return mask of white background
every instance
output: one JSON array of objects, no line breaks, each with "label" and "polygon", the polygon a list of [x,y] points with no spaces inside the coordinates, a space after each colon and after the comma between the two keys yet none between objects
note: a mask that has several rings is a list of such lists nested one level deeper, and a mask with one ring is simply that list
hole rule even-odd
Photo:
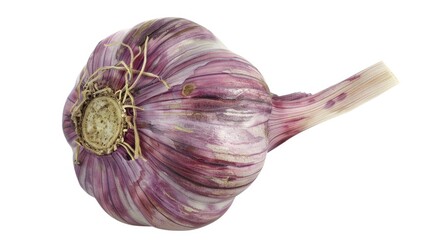
[{"label": "white background", "polygon": [[[411,239],[429,239],[429,177],[428,130],[429,8],[421,1],[219,1],[144,1],[118,1],[1,1],[0,6],[0,102],[1,106],[0,129],[0,239],[212,239]],[[96,201],[81,189],[75,177],[72,162],[72,152],[64,138],[61,127],[62,108],[78,74],[98,41],[118,30],[128,28],[145,20],[170,16],[188,18],[210,29],[228,48],[249,60],[261,71],[272,91],[279,95],[297,91],[316,92],[342,80],[382,59],[398,77],[400,84],[379,97],[346,114],[319,125],[295,137],[269,153],[263,170],[253,185],[237,198],[228,212],[216,222],[198,230],[178,232],[126,225],[111,218],[101,208]]]}]

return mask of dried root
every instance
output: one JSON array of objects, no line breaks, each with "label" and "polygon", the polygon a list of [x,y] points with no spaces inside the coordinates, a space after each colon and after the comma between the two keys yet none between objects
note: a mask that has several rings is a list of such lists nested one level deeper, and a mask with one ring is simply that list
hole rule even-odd
[{"label": "dried root", "polygon": [[[138,51],[135,55],[130,45],[123,43],[118,43],[106,44],[105,47],[108,47],[120,45],[128,49],[130,56],[130,62],[121,61],[113,66],[104,66],[99,68],[88,77],[88,71],[85,67],[77,85],[78,96],[81,98],[75,104],[72,109],[72,119],[76,128],[77,134],[75,154],[75,164],[79,164],[78,154],[83,146],[84,147],[99,155],[105,155],[117,150],[118,146],[123,147],[132,160],[143,158],[140,143],[139,133],[136,125],[137,111],[143,111],[143,108],[135,105],[135,101],[132,92],[142,77],[157,78],[168,90],[170,87],[167,82],[157,75],[145,71],[147,60],[147,49],[149,37],[147,37],[142,48],[140,45]],[[98,126],[102,127],[105,125],[97,125],[97,123],[112,119],[112,114],[106,115],[109,118],[85,120],[85,115],[88,104],[93,100],[102,97],[115,99],[122,114],[121,120],[113,120],[112,124],[120,124],[116,127],[122,128],[122,133],[117,136],[113,136],[110,134],[96,132],[97,135],[106,138],[111,137],[117,138],[106,146],[98,144],[102,140],[95,142],[85,138],[85,133],[91,131],[97,131],[93,128]],[[124,87],[114,92],[111,88],[107,86],[101,89],[99,88],[99,84],[103,79],[103,75],[107,70],[123,71],[125,80]],[[124,135],[130,128],[133,132],[134,136],[134,147],[125,141]],[[134,69],[134,61],[143,54],[143,64],[139,70]],[[114,107],[117,105],[112,103],[110,107]],[[87,79],[83,86],[84,79]]]}]

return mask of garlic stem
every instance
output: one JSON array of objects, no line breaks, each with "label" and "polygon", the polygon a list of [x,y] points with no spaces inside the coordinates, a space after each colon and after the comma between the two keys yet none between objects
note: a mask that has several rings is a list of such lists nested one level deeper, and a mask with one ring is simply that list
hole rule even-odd
[{"label": "garlic stem", "polygon": [[396,78],[383,62],[379,62],[339,83],[313,95],[304,93],[298,93],[282,96],[272,96],[273,108],[271,116],[269,120],[269,150],[273,149],[291,137],[322,122],[348,111],[381,94],[398,83]]}]

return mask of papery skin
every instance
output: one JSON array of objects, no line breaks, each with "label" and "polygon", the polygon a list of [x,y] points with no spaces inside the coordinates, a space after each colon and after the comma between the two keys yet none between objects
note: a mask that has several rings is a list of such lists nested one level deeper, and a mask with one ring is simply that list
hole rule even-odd
[{"label": "papery skin", "polygon": [[[212,33],[199,25],[184,19],[166,18],[143,23],[127,31],[121,31],[101,41],[94,50],[86,66],[89,76],[100,67],[114,65],[121,61],[129,62],[131,53],[119,45],[106,47],[105,44],[121,42],[130,46],[136,52],[148,36],[148,46],[146,71],[158,75],[170,85],[170,89],[157,79],[146,77],[139,81],[133,94],[137,106],[145,110],[137,112],[137,124],[143,158],[130,161],[124,149],[120,148],[112,153],[100,156],[83,148],[77,148],[76,143],[77,134],[71,118],[71,111],[79,97],[78,84],[68,97],[63,114],[63,128],[67,140],[79,158],[80,164],[74,166],[80,184],[90,195],[94,196],[106,212],[118,220],[132,225],[151,225],[159,228],[181,230],[201,227],[214,221],[224,214],[236,196],[248,187],[255,179],[262,168],[268,148],[268,121],[271,111],[271,94],[260,72],[244,59],[226,49]],[[125,85],[124,74],[119,71],[108,70],[99,86],[107,86],[116,91]],[[134,144],[133,133],[128,131],[125,136],[127,143]],[[134,68],[140,69],[143,57],[134,62]]]}]

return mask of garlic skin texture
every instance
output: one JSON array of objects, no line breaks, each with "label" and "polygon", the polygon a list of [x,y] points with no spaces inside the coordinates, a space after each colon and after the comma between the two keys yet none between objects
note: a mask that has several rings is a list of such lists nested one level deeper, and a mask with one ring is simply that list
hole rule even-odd
[{"label": "garlic skin texture", "polygon": [[[63,114],[63,127],[65,136],[74,153],[76,174],[82,188],[97,200],[101,206],[109,215],[122,222],[134,225],[148,225],[163,229],[182,230],[198,228],[213,222],[225,213],[237,195],[247,188],[255,179],[262,168],[269,147],[268,124],[272,106],[272,96],[259,71],[244,59],[226,49],[209,30],[186,19],[165,18],[142,23],[129,30],[118,32],[101,41],[96,47],[79,77],[75,87],[67,99]],[[86,109],[95,104],[84,104],[85,86],[93,91],[86,92],[88,98],[96,98],[100,94],[115,99],[118,95],[119,104],[123,106],[124,124],[124,132],[111,147],[96,152],[86,147],[92,144],[90,140],[85,141],[82,132],[91,132],[109,125],[96,119],[89,123],[83,121]],[[132,66],[132,76],[123,68]],[[134,87],[122,92],[127,84]],[[144,70],[144,74],[136,81],[137,75]],[[100,76],[91,82],[90,76]],[[75,113],[80,105],[82,112]]]}]

